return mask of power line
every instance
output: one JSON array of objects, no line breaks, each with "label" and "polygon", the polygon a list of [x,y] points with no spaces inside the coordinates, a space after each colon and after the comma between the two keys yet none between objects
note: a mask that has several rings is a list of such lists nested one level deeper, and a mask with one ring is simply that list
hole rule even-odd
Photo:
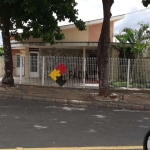
[{"label": "power line", "polygon": [[150,7],[148,7],[148,8],[136,11],[128,13],[124,14],[126,15],[129,15],[135,13],[143,11],[150,9]]}]

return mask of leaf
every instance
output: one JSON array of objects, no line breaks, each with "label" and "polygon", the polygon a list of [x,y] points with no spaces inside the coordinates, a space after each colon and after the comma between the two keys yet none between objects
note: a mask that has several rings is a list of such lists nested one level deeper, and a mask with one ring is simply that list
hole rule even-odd
[{"label": "leaf", "polygon": [[[80,19],[78,19],[78,11],[75,7],[77,6],[77,3],[73,0],[20,0],[6,0],[4,1],[0,0],[0,25],[2,24],[5,12],[8,9],[3,6],[7,3],[9,3],[11,7],[10,17],[11,23],[11,32],[12,36],[14,36],[16,40],[18,40],[22,41],[29,38],[31,35],[35,38],[42,38],[43,41],[48,42],[52,44],[54,44],[56,40],[61,40],[65,37],[64,36],[61,32],[60,28],[58,26],[58,22],[65,21],[63,20],[67,19],[71,22],[73,22],[78,29],[82,31],[86,29],[85,27],[85,23]],[[18,34],[18,29],[20,29],[24,32],[22,34]]]}]

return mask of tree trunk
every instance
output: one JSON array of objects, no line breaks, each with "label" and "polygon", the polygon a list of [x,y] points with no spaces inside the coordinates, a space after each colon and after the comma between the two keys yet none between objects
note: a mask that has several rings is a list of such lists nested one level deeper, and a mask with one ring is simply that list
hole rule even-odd
[{"label": "tree trunk", "polygon": [[2,32],[3,45],[4,49],[4,54],[5,68],[5,72],[4,76],[2,80],[2,85],[9,86],[14,86],[13,71],[13,67],[12,54],[11,50],[10,37],[9,31],[10,27],[10,14],[11,8],[9,3],[6,3],[5,5],[5,9],[4,9],[2,21],[3,21]]},{"label": "tree trunk", "polygon": [[98,60],[98,66],[99,82],[99,95],[102,96],[109,96],[110,92],[108,77],[109,71],[109,53],[110,37],[110,22],[111,14],[110,10],[112,5],[114,2],[114,0],[102,0],[103,4],[104,19],[103,22],[101,33],[99,40],[98,47],[98,56],[97,54]]}]

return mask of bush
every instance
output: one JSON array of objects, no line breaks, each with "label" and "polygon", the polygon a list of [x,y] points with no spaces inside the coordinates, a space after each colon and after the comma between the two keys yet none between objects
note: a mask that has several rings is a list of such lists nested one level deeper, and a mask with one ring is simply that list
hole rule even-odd
[{"label": "bush", "polygon": [[127,86],[127,82],[114,82],[111,84],[115,87],[126,87]]}]

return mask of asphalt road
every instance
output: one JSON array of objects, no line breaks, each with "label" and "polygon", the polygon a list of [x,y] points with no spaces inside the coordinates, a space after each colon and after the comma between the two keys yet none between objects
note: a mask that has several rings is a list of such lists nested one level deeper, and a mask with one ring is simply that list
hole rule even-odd
[{"label": "asphalt road", "polygon": [[137,146],[142,145],[143,138],[145,133],[150,127],[150,112],[134,111],[107,109],[97,108],[69,106],[65,105],[53,105],[47,102],[35,102],[15,100],[0,100],[0,148],[7,148],[24,147],[28,148],[45,147],[66,147],[105,146]]}]

